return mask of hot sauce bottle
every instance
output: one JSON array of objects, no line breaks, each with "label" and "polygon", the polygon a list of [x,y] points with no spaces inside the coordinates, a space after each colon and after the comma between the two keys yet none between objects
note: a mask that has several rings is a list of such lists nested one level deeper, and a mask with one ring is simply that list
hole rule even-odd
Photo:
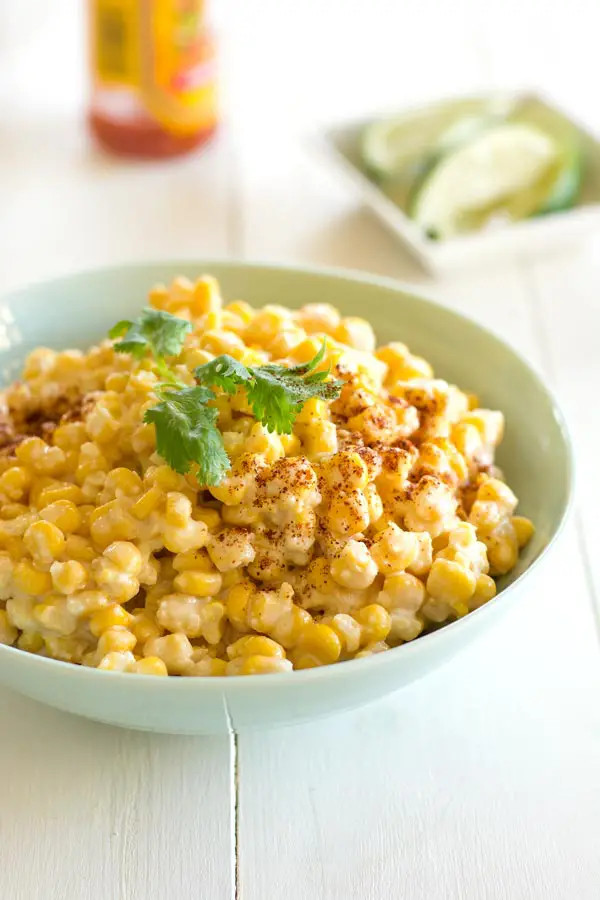
[{"label": "hot sauce bottle", "polygon": [[204,0],[90,0],[90,27],[92,91],[88,117],[91,131],[102,146],[115,153],[143,158],[163,158],[185,153],[206,142],[215,130],[217,120],[214,40],[207,21]]}]

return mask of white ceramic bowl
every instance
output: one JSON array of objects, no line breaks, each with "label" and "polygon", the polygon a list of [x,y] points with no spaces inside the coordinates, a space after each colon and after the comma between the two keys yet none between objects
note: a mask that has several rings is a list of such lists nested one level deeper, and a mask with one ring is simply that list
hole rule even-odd
[{"label": "white ceramic bowl", "polygon": [[507,345],[473,322],[431,302],[411,295],[392,281],[349,273],[206,261],[145,264],[84,273],[29,287],[9,295],[0,304],[0,357],[4,382],[15,377],[26,353],[36,345],[85,347],[102,337],[116,320],[135,315],[142,306],[149,286],[183,273],[193,277],[208,271],[220,280],[226,298],[242,298],[253,304],[277,303],[297,307],[311,301],[330,302],[349,315],[363,315],[373,323],[380,341],[401,340],[434,364],[438,375],[478,393],[485,405],[505,411],[508,427],[498,460],[521,501],[520,511],[535,520],[537,533],[513,572],[502,580],[498,597],[462,619],[413,642],[374,657],[282,675],[228,678],[163,678],[99,671],[37,656],[0,645],[0,683],[30,697],[63,710],[119,726],[169,733],[220,733],[285,724],[355,707],[410,683],[453,656],[523,598],[531,584],[531,575],[564,522],[571,492],[572,466],[569,445],[562,419],[547,388],[529,366]]}]

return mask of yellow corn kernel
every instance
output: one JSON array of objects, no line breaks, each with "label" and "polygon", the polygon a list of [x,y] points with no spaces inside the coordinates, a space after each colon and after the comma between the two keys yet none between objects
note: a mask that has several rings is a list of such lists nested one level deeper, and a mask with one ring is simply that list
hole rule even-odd
[{"label": "yellow corn kernel", "polygon": [[98,642],[98,654],[103,656],[107,653],[115,651],[121,652],[133,650],[137,642],[135,635],[124,626],[115,625],[109,628],[100,635]]},{"label": "yellow corn kernel", "polygon": [[136,661],[134,655],[129,651],[110,651],[103,656],[98,664],[97,668],[102,670],[123,672],[128,671],[134,666]]},{"label": "yellow corn kernel", "polygon": [[273,656],[249,655],[250,656],[242,655],[231,660],[226,666],[226,670],[225,674],[228,676],[245,675],[259,675],[274,674],[292,671],[292,664],[290,661]]},{"label": "yellow corn kernel", "polygon": [[169,492],[167,496],[165,519],[168,524],[177,527],[185,527],[191,518],[192,512],[192,504],[188,497],[178,492]]},{"label": "yellow corn kernel", "polygon": [[31,484],[29,492],[29,501],[31,506],[39,508],[39,498],[43,490],[50,485],[55,485],[59,483],[56,480],[44,475],[34,478]]},{"label": "yellow corn kernel", "polygon": [[76,505],[81,504],[84,499],[81,488],[76,485],[65,482],[55,482],[44,487],[39,493],[37,497],[37,505],[40,509],[49,505],[57,501],[64,500],[69,501]]},{"label": "yellow corn kernel", "polygon": [[0,517],[5,520],[15,519],[29,512],[29,507],[23,503],[6,503],[1,505],[0,510]]},{"label": "yellow corn kernel", "polygon": [[21,633],[17,641],[17,645],[22,651],[33,653],[39,653],[44,646],[44,638],[37,632],[33,632],[30,631]]},{"label": "yellow corn kernel", "polygon": [[82,590],[69,595],[66,599],[67,608],[75,615],[79,617],[84,616],[90,616],[96,611],[109,605],[111,602],[106,594],[98,590]]},{"label": "yellow corn kernel", "polygon": [[237,628],[242,631],[247,631],[247,626],[248,604],[255,591],[253,585],[248,582],[241,582],[230,589],[226,599],[227,616],[230,622]]},{"label": "yellow corn kernel", "polygon": [[122,495],[129,496],[134,496],[142,492],[142,481],[139,475],[134,471],[125,467],[118,467],[108,472],[105,482],[105,489],[111,491],[116,496]]},{"label": "yellow corn kernel", "polygon": [[360,490],[354,490],[347,493],[340,491],[333,494],[327,514],[327,521],[330,529],[338,535],[346,537],[362,532],[370,525],[369,508],[364,492]]},{"label": "yellow corn kernel", "polygon": [[145,519],[160,506],[164,495],[161,489],[156,485],[151,487],[138,498],[131,508],[131,512],[136,518],[141,520]]},{"label": "yellow corn kernel", "polygon": [[61,530],[55,525],[50,522],[38,521],[31,524],[24,533],[24,544],[36,562],[45,565],[50,565],[63,551],[65,544],[65,539]]},{"label": "yellow corn kernel", "polygon": [[130,375],[126,372],[110,372],[105,379],[105,390],[121,394],[126,389]]},{"label": "yellow corn kernel", "polygon": [[230,312],[242,320],[242,323],[247,324],[249,323],[255,314],[255,312],[249,304],[244,301],[238,301],[232,301],[225,307],[226,311]]},{"label": "yellow corn kernel", "polygon": [[299,363],[308,362],[314,358],[320,350],[322,346],[322,338],[317,336],[310,336],[297,345],[293,349],[293,359]]},{"label": "yellow corn kernel", "polygon": [[182,486],[182,477],[179,475],[167,465],[162,465],[157,467],[150,473],[145,473],[150,483],[160,488],[163,492],[176,491]]},{"label": "yellow corn kernel", "polygon": [[481,501],[492,501],[498,504],[502,510],[509,514],[513,512],[517,504],[517,498],[509,487],[503,482],[495,478],[487,478],[478,490],[477,499]]},{"label": "yellow corn kernel", "polygon": [[482,574],[478,576],[474,593],[468,604],[470,610],[477,608],[490,600],[496,595],[497,589],[494,580],[486,574]]},{"label": "yellow corn kernel", "polygon": [[182,674],[188,670],[193,663],[193,648],[189,640],[184,634],[169,634],[148,640],[144,646],[144,657],[157,656],[164,661],[170,674]]},{"label": "yellow corn kernel", "polygon": [[139,674],[159,676],[168,676],[168,671],[164,661],[158,657],[149,656],[136,661],[130,671]]},{"label": "yellow corn kernel", "polygon": [[311,622],[303,627],[293,651],[294,666],[297,660],[305,656],[313,656],[320,660],[320,665],[336,662],[341,652],[341,642],[334,629],[327,625]]},{"label": "yellow corn kernel", "polygon": [[310,424],[318,422],[328,418],[327,402],[319,398],[310,398],[304,405],[295,420],[297,424]]},{"label": "yellow corn kernel", "polygon": [[136,637],[138,643],[142,645],[152,638],[158,637],[164,634],[164,630],[148,612],[148,611],[142,608],[138,608],[133,610],[131,614],[132,618],[128,627]]},{"label": "yellow corn kernel", "polygon": [[172,564],[175,571],[180,572],[184,572],[190,570],[207,573],[216,571],[211,561],[206,550],[202,548],[179,553],[172,558]]},{"label": "yellow corn kernel", "polygon": [[520,516],[513,516],[511,520],[516,536],[519,549],[523,548],[531,539],[535,530],[534,526],[530,519]]},{"label": "yellow corn kernel", "polygon": [[101,519],[105,516],[113,512],[118,512],[121,507],[120,501],[114,499],[97,507],[92,510],[89,515],[89,524],[92,525],[97,521]]},{"label": "yellow corn kernel", "polygon": [[198,279],[190,288],[189,294],[186,303],[189,307],[191,312],[194,317],[198,317],[213,312],[218,312],[221,308],[222,303],[220,293],[219,285],[216,279],[211,276],[205,275]]},{"label": "yellow corn kernel", "polygon": [[382,606],[378,604],[370,604],[357,611],[355,616],[357,621],[362,626],[361,643],[375,643],[385,640],[391,628],[391,618],[389,612]]},{"label": "yellow corn kernel", "polygon": [[341,321],[336,331],[334,336],[339,342],[356,349],[371,353],[375,350],[375,338],[372,327],[366,320],[356,317],[345,317]]},{"label": "yellow corn kernel", "polygon": [[[89,626],[92,633],[97,637],[99,637],[111,628],[117,626],[128,627],[133,620],[132,615],[126,611],[123,607],[118,604],[113,604],[95,612],[91,617],[89,621]],[[137,641],[137,635],[135,635]]]},{"label": "yellow corn kernel", "polygon": [[65,542],[65,554],[68,558],[78,560],[84,562],[90,562],[94,560],[97,555],[96,551],[89,540],[85,537],[80,535],[68,535]]},{"label": "yellow corn kernel", "polygon": [[116,541],[128,541],[135,536],[136,527],[133,519],[128,516],[123,508],[123,500],[113,500],[92,511],[89,516],[89,529],[92,540],[100,547],[105,547]]},{"label": "yellow corn kernel", "polygon": [[284,660],[286,654],[284,648],[275,641],[268,637],[261,635],[253,635],[249,634],[241,637],[227,647],[227,654],[230,660],[242,656],[253,656],[276,657]]},{"label": "yellow corn kernel", "polygon": [[40,517],[44,520],[52,523],[58,527],[64,534],[69,534],[77,530],[82,525],[82,516],[80,510],[71,500],[65,499],[59,499],[43,507],[40,511]]},{"label": "yellow corn kernel", "polygon": [[169,308],[169,293],[165,285],[160,283],[158,283],[152,287],[148,293],[148,301],[149,305],[157,309],[168,310]]},{"label": "yellow corn kernel", "polygon": [[13,626],[8,617],[6,610],[0,608],[0,644],[11,645],[17,640],[18,634],[18,630]]},{"label": "yellow corn kernel", "polygon": [[174,585],[177,590],[183,593],[194,595],[198,597],[204,597],[215,596],[221,589],[222,583],[222,579],[220,574],[216,572],[206,572],[202,571],[186,570],[178,574],[174,580]]},{"label": "yellow corn kernel", "polygon": [[120,571],[129,575],[136,576],[140,573],[143,563],[142,555],[140,551],[133,543],[125,541],[117,541],[110,544],[103,552],[103,556],[115,565]]},{"label": "yellow corn kernel", "polygon": [[22,441],[15,449],[15,454],[19,462],[31,468],[37,473],[49,476],[56,474],[64,468],[65,456],[63,450],[56,446],[49,446],[39,437],[29,437]]},{"label": "yellow corn kernel", "polygon": [[52,438],[54,444],[66,452],[78,448],[87,441],[87,434],[85,429],[85,425],[81,422],[69,422],[58,426],[53,433]]},{"label": "yellow corn kernel", "polygon": [[334,580],[343,587],[356,590],[365,589],[371,585],[377,575],[377,566],[365,544],[359,541],[350,540],[343,548],[340,554],[331,561],[331,575]]},{"label": "yellow corn kernel", "polygon": [[209,508],[200,508],[195,512],[196,520],[204,523],[211,532],[215,530],[221,525],[221,518],[220,514],[217,510]]},{"label": "yellow corn kernel", "polygon": [[472,571],[453,561],[441,558],[434,559],[426,584],[428,593],[435,599],[446,603],[453,608],[465,603],[472,597],[476,586],[476,577]]},{"label": "yellow corn kernel", "polygon": [[13,500],[20,500],[26,493],[32,479],[31,473],[29,469],[23,466],[11,466],[0,475],[0,493]]},{"label": "yellow corn kernel", "polygon": [[392,521],[386,528],[378,533],[370,549],[372,557],[381,573],[388,574],[405,570],[416,560],[419,550],[419,539],[413,532],[403,530]]},{"label": "yellow corn kernel", "polygon": [[13,580],[15,585],[18,590],[33,596],[39,596],[52,590],[52,580],[50,575],[46,572],[42,572],[38,570],[27,560],[21,560],[16,565],[13,572]]},{"label": "yellow corn kernel", "polygon": [[32,610],[33,618],[44,628],[64,636],[72,634],[76,627],[77,621],[75,616],[68,609],[62,597],[57,600],[50,594],[49,602],[35,605]]},{"label": "yellow corn kernel", "polygon": [[64,562],[54,561],[50,568],[50,573],[53,585],[55,590],[62,594],[69,595],[83,589],[88,580],[88,573],[86,569],[79,561],[72,559]]},{"label": "yellow corn kernel", "polygon": [[356,653],[360,646],[362,629],[361,626],[355,618],[348,614],[340,613],[335,615],[331,619],[326,622],[336,633],[340,639],[343,651],[348,654]]}]

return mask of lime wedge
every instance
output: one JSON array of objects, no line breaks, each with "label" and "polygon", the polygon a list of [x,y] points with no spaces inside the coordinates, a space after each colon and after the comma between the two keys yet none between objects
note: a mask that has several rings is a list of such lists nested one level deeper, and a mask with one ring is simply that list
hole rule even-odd
[{"label": "lime wedge", "polygon": [[376,121],[365,128],[361,143],[361,155],[366,169],[379,180],[391,180],[402,176],[407,178],[424,168],[425,161],[430,159],[433,153],[445,153],[455,146],[470,140],[495,120],[487,114],[462,116],[457,120],[455,111],[450,109],[433,116],[426,111],[421,115]]},{"label": "lime wedge", "polygon": [[471,140],[433,161],[413,192],[409,214],[431,237],[444,238],[481,228],[493,217],[520,219],[542,210],[549,197],[561,171],[563,159],[560,144],[539,128],[522,123],[508,123],[486,129]]}]

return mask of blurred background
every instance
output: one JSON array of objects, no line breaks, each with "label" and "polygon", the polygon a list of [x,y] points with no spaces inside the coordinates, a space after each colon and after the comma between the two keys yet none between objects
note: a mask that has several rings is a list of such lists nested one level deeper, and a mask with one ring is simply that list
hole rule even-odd
[{"label": "blurred background", "polygon": [[0,288],[76,268],[135,258],[229,255],[270,259],[291,259],[366,268],[409,279],[423,279],[422,273],[399,243],[370,216],[314,149],[313,137],[333,123],[388,112],[456,94],[526,86],[541,90],[573,115],[600,130],[594,73],[600,15],[595,0],[506,0],[492,5],[475,0],[400,2],[396,0],[258,0],[208,0],[205,12],[214,26],[218,58],[219,128],[213,140],[199,151],[168,161],[138,162],[107,154],[93,141],[85,122],[88,105],[88,4],[82,0],[0,0],[0,234],[2,253]]}]

